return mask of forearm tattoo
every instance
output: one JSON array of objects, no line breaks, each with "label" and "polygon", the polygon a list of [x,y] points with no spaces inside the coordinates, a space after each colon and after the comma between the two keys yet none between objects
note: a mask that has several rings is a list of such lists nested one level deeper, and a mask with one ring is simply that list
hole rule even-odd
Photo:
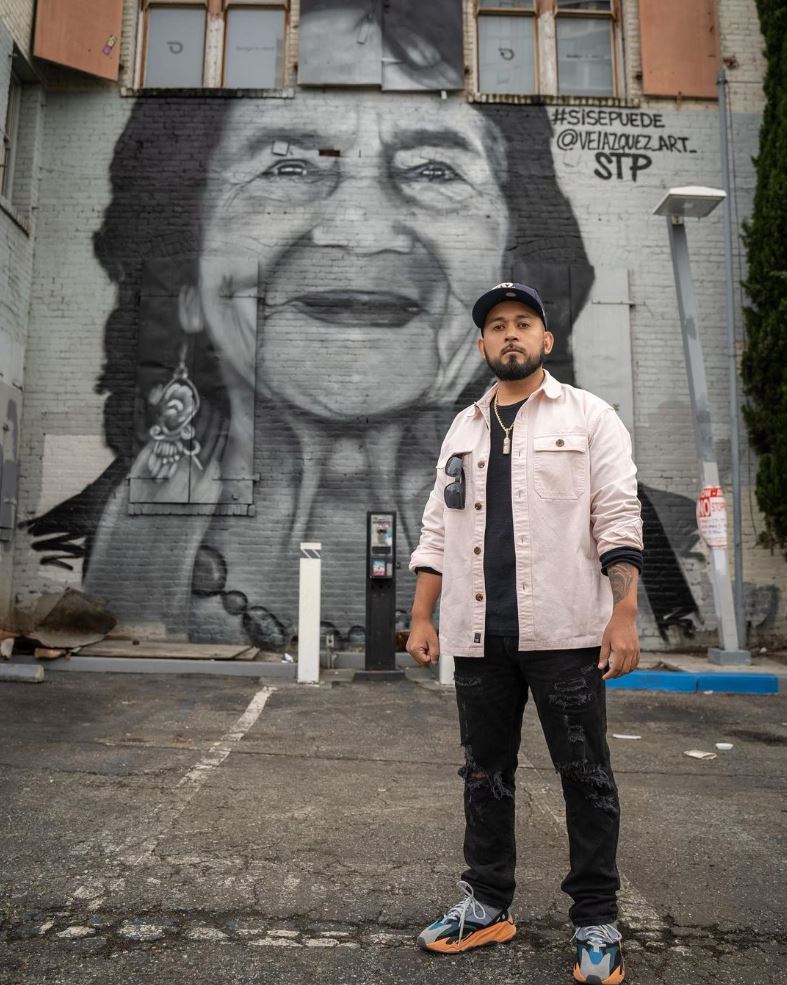
[{"label": "forearm tattoo", "polygon": [[610,566],[607,572],[612,589],[614,605],[616,605],[627,596],[637,574],[637,570],[634,566],[624,563],[617,563]]}]

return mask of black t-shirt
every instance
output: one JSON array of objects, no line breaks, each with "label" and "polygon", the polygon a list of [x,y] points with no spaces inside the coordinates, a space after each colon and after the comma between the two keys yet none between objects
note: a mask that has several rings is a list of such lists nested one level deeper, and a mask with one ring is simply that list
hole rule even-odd
[{"label": "black t-shirt", "polygon": [[[491,443],[487,474],[486,498],[487,502],[484,556],[484,568],[486,595],[486,635],[519,637],[519,630],[516,587],[516,563],[512,505],[511,474],[511,453],[503,455],[504,432],[494,412],[494,406],[490,406]],[[512,425],[525,399],[515,404],[498,407],[499,415],[506,427]],[[513,442],[514,431],[509,433]]]}]

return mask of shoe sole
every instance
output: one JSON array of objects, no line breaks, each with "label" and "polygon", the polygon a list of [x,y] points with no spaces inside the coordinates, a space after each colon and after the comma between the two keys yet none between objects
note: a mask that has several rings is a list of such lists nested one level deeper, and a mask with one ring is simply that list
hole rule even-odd
[{"label": "shoe sole", "polygon": [[620,968],[604,979],[598,977],[593,975],[589,976],[583,976],[579,970],[579,966],[575,964],[573,974],[575,981],[589,985],[620,985],[624,980],[624,969]]},{"label": "shoe sole", "polygon": [[491,944],[509,942],[516,934],[516,926],[512,921],[506,920],[477,931],[458,942],[443,941],[439,940],[429,944],[419,944],[423,949],[433,953],[450,954],[462,953],[474,948]]}]

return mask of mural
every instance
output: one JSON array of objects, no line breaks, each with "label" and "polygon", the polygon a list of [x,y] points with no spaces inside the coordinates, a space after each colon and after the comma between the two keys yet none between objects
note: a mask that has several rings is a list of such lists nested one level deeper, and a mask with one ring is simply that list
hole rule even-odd
[{"label": "mural", "polygon": [[[285,647],[296,627],[299,541],[316,540],[323,544],[323,617],[341,646],[363,642],[365,518],[367,509],[397,510],[400,559],[414,547],[440,441],[455,412],[489,386],[488,370],[476,353],[470,307],[481,291],[504,279],[538,284],[557,340],[549,368],[565,383],[585,382],[571,352],[571,330],[588,297],[594,277],[573,212],[555,177],[551,151],[552,125],[543,107],[470,104],[461,98],[362,91],[326,94],[304,90],[294,99],[138,98],[113,154],[110,203],[94,239],[96,257],[117,288],[117,305],[105,324],[105,367],[97,387],[106,396],[104,430],[115,459],[103,475],[29,525],[42,565],[81,570],[86,590],[105,597],[121,623],[145,633],[202,642],[247,641],[261,647]],[[665,639],[670,625],[692,633],[698,609],[679,561],[697,548],[673,518],[694,515],[692,501],[642,488],[648,560],[643,581],[656,626]],[[423,77],[423,50],[392,20],[403,68]],[[413,581],[404,573],[399,582],[399,608],[409,608]]]},{"label": "mural", "polygon": [[[298,63],[298,80],[301,85],[355,85],[378,86],[386,90],[447,90],[464,88],[463,13],[461,0],[431,0],[427,5],[420,0],[317,0],[300,0]],[[328,35],[332,41],[328,46],[324,41]]]}]

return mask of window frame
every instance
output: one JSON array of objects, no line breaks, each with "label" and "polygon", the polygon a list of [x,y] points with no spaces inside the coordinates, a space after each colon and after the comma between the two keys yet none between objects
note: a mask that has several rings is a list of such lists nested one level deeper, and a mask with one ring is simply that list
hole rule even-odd
[{"label": "window frame", "polygon": [[223,0],[221,13],[222,27],[220,89],[230,88],[233,92],[247,87],[226,87],[227,61],[228,15],[232,9],[265,9],[282,10],[284,14],[283,37],[282,72],[277,85],[271,88],[276,89],[284,88],[288,74],[289,56],[290,0]]},{"label": "window frame", "polygon": [[194,87],[165,86],[146,85],[147,60],[149,29],[150,25],[149,12],[152,8],[170,8],[201,9],[204,13],[204,29],[202,59],[200,74],[201,82],[199,88],[206,88],[205,84],[207,63],[208,29],[208,2],[204,0],[142,0],[143,30],[142,53],[140,65],[140,87],[153,89],[162,88],[173,89]]},{"label": "window frame", "polygon": [[[538,97],[541,93],[541,48],[539,28],[540,11],[539,6],[539,0],[530,0],[529,10],[522,7],[490,6],[481,6],[480,0],[474,0],[475,38],[475,68],[476,90],[479,94],[485,91],[481,87],[480,62],[480,42],[479,23],[481,18],[488,15],[519,17],[529,17],[533,19],[534,70],[535,87],[533,93],[511,93],[510,95]],[[488,93],[492,95],[508,95],[506,94]]]},{"label": "window frame", "polygon": [[9,77],[5,119],[2,131],[2,139],[3,149],[0,180],[0,195],[8,201],[13,202],[14,175],[18,145],[23,82],[12,68]]},{"label": "window frame", "polygon": [[[481,0],[474,0],[472,10],[474,25],[474,74],[475,84],[471,99],[479,97],[483,101],[491,99],[504,102],[508,96],[512,101],[545,98],[569,102],[573,100],[620,99],[625,97],[622,44],[622,16],[620,0],[610,0],[610,10],[558,10],[557,0],[530,0],[530,5],[527,9],[497,5],[481,7]],[[481,87],[480,66],[479,19],[488,14],[511,16],[529,16],[534,18],[534,34],[536,78],[536,91],[531,94],[488,92]],[[605,19],[609,21],[612,70],[612,92],[606,96],[586,94],[561,94],[560,89],[560,77],[558,61],[558,22],[561,18]],[[551,18],[551,30],[542,23],[542,18]]]},{"label": "window frame", "polygon": [[[140,0],[140,19],[138,31],[138,56],[136,62],[136,86],[139,90],[159,88],[221,90],[226,88],[227,16],[231,9],[250,8],[282,10],[284,14],[283,53],[282,73],[277,85],[264,91],[278,92],[286,88],[290,72],[289,58],[290,52],[291,0]],[[146,84],[146,77],[149,28],[149,9],[154,8],[175,8],[179,7],[204,10],[205,24],[200,85],[196,87],[162,87]],[[239,91],[234,86],[227,91]]]},{"label": "window frame", "polygon": [[[619,93],[619,86],[617,48],[618,25],[619,19],[618,0],[610,0],[610,9],[606,11],[590,10],[561,10],[555,0],[553,9],[555,21],[555,43],[554,47],[555,67],[555,75],[557,83],[557,95],[561,98],[569,99],[576,98],[616,98]],[[563,94],[560,89],[558,21],[565,18],[606,20],[609,22],[612,77],[612,92],[605,96],[587,93]]]}]

